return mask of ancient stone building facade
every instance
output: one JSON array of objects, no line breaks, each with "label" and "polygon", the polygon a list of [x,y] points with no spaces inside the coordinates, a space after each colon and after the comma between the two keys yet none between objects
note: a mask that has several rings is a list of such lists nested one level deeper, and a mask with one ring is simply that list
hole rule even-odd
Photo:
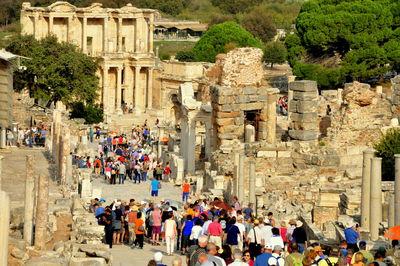
[{"label": "ancient stone building facade", "polygon": [[146,9],[139,9],[129,4],[119,9],[103,8],[101,4],[95,3],[85,8],[78,8],[66,2],[57,2],[47,7],[33,7],[27,2],[22,5],[21,17],[22,33],[32,35],[38,39],[51,35],[56,36],[59,41],[70,42],[81,48],[84,53],[100,58],[100,67],[99,73],[101,90],[99,101],[103,106],[106,115],[121,114],[124,106],[133,106],[135,113],[140,113],[153,108],[153,98],[158,96],[153,95],[153,72],[155,61],[153,53],[153,26],[154,18],[157,14],[156,10]]}]

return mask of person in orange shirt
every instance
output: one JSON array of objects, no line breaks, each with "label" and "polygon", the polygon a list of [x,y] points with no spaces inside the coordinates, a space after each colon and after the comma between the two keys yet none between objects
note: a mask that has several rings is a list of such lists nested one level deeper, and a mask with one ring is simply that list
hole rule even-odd
[{"label": "person in orange shirt", "polygon": [[137,218],[135,221],[135,230],[136,238],[133,245],[131,246],[132,250],[135,246],[139,249],[143,249],[144,236],[145,232],[145,228],[144,221],[141,219],[142,213],[140,212],[137,213]]},{"label": "person in orange shirt", "polygon": [[190,190],[190,185],[188,181],[189,180],[185,180],[185,182],[182,186],[182,200],[183,202],[187,202],[189,196]]}]

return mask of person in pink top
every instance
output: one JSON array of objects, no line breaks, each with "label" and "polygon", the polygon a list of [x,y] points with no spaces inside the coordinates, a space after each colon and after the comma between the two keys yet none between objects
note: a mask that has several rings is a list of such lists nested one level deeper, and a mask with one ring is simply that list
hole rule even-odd
[{"label": "person in pink top", "polygon": [[161,234],[161,224],[162,226],[161,219],[161,214],[160,207],[158,204],[155,209],[151,212],[152,220],[153,220],[152,233],[152,244],[154,245],[159,245],[157,246],[161,245],[158,243],[160,234]]},{"label": "person in pink top", "polygon": [[213,243],[221,248],[222,248],[222,239],[223,231],[221,225],[218,221],[219,217],[218,216],[214,216],[213,222],[209,224],[208,228],[209,242],[209,243]]},{"label": "person in pink top", "polygon": [[284,243],[286,246],[287,240],[287,227],[285,221],[283,221],[279,224],[281,225],[280,232],[280,236],[281,236]]},{"label": "person in pink top", "polygon": [[105,168],[105,181],[106,183],[109,182],[109,181],[111,177],[111,168],[109,163],[108,162]]}]

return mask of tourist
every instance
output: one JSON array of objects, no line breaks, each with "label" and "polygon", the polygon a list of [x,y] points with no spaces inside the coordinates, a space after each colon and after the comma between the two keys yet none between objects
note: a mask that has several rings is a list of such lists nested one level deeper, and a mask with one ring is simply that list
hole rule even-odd
[{"label": "tourist", "polygon": [[126,219],[128,223],[128,228],[129,232],[128,241],[129,245],[133,245],[134,241],[136,237],[135,230],[136,229],[135,225],[138,215],[138,207],[133,203],[135,202],[130,202],[129,207],[130,207],[129,211],[126,216]]},{"label": "tourist", "polygon": [[314,250],[317,254],[317,256],[315,260],[316,260],[316,264],[320,264],[318,263],[326,258],[326,257],[323,252],[326,251],[322,249],[321,246],[316,246],[315,245]]},{"label": "tourist", "polygon": [[186,253],[187,247],[189,246],[189,242],[192,229],[194,225],[192,220],[192,216],[191,215],[187,215],[186,217],[186,221],[182,224],[181,230],[182,234],[181,247],[182,251],[182,255],[185,255]]},{"label": "tourist", "polygon": [[366,264],[364,262],[364,257],[362,253],[358,252],[357,251],[354,255],[354,263],[352,263],[352,266],[365,266]]},{"label": "tourist", "polygon": [[112,222],[113,224],[112,212],[110,208],[106,208],[105,211],[104,215],[101,216],[101,219],[102,223],[105,227],[105,240],[106,244],[108,244],[110,248],[112,248],[113,242],[113,229]]},{"label": "tourist", "polygon": [[292,241],[298,244],[299,250],[299,251],[302,255],[306,247],[307,237],[306,232],[301,221],[297,220],[299,221],[296,221],[296,227],[293,232],[292,237],[293,237]]},{"label": "tourist", "polygon": [[9,147],[13,146],[14,135],[13,134],[11,130],[7,130],[6,134],[7,146],[11,146]]},{"label": "tourist", "polygon": [[178,257],[175,257],[172,261],[172,266],[182,266],[182,259]]},{"label": "tourist", "polygon": [[236,220],[236,222],[235,224],[238,228],[240,232],[240,235],[238,237],[238,246],[240,250],[243,250],[244,246],[244,242],[246,229],[244,224],[243,223],[243,216],[240,215]]},{"label": "tourist", "polygon": [[190,182],[189,184],[188,179],[185,179],[185,181],[183,185],[182,186],[182,201],[185,203],[187,203],[188,197],[189,199],[190,189]]},{"label": "tourist", "polygon": [[268,265],[269,260],[272,256],[272,249],[273,249],[271,245],[270,244],[266,244],[264,247],[263,253],[257,256],[255,261],[254,266],[263,266]]},{"label": "tourist", "polygon": [[206,251],[205,249],[208,243],[208,239],[207,236],[203,236],[200,236],[198,240],[198,245],[194,245],[190,246],[186,255],[186,261],[188,266],[195,266],[198,260],[200,253],[204,253],[206,260],[208,260],[207,258]]},{"label": "tourist", "polygon": [[243,210],[244,216],[247,220],[247,218],[251,218],[254,217],[253,203],[249,203],[247,208],[246,208]]},{"label": "tourist", "polygon": [[120,240],[121,234],[122,234],[124,229],[123,226],[124,220],[124,216],[121,209],[121,202],[117,201],[119,202],[114,203],[115,209],[112,213],[113,215],[113,222],[114,234],[113,238],[114,242],[115,245],[119,245],[121,244]]},{"label": "tourist", "polygon": [[228,220],[227,226],[225,229],[225,240],[226,238],[225,244],[227,244],[230,246],[231,250],[237,249],[239,244],[238,239],[241,235],[239,228],[235,225],[236,221],[236,219],[237,218],[233,217],[229,219]]},{"label": "tourist", "polygon": [[285,247],[288,240],[287,237],[287,233],[288,229],[287,228],[286,223],[285,221],[281,221],[280,224],[280,230],[279,228],[281,238],[282,238],[284,244],[284,248]]},{"label": "tourist", "polygon": [[348,224],[347,222],[346,228],[344,231],[345,236],[347,244],[347,248],[350,249],[351,249],[355,252],[357,252],[359,249],[357,243],[359,238],[359,234],[358,230],[359,230],[358,226],[351,222],[349,222]]},{"label": "tourist", "polygon": [[249,265],[247,263],[242,261],[242,251],[239,249],[237,248],[233,250],[233,256],[234,260],[233,262],[228,265],[230,266],[245,266]]},{"label": "tourist", "polygon": [[261,244],[264,246],[267,243],[271,243],[271,239],[273,234],[272,231],[272,227],[268,218],[262,219],[262,217],[260,217],[259,220],[260,225],[262,234]]},{"label": "tourist", "polygon": [[161,232],[162,223],[161,222],[161,214],[160,205],[156,205],[153,211],[151,211],[150,215],[151,215],[153,223],[152,228],[152,245],[160,246],[159,240]]},{"label": "tourist", "polygon": [[145,231],[144,222],[142,219],[142,213],[140,212],[137,213],[137,218],[135,221],[135,235],[136,237],[134,243],[131,247],[132,248],[136,247],[135,246],[139,249],[143,249],[144,237]]},{"label": "tourist", "polygon": [[[159,181],[157,179],[153,178],[150,185],[151,196],[154,202],[157,202],[158,200],[158,196],[160,185]],[[136,184],[136,181],[135,182]]]},{"label": "tourist", "polygon": [[236,211],[240,211],[241,209],[241,205],[239,201],[237,196],[234,196],[233,198],[234,204],[233,206]]},{"label": "tourist", "polygon": [[24,145],[25,135],[25,134],[22,128],[19,128],[17,135],[18,147],[22,147]]},{"label": "tourist", "polygon": [[279,246],[284,247],[284,242],[280,234],[280,232],[278,228],[275,227],[271,229],[272,235],[269,242],[272,246]]},{"label": "tourist", "polygon": [[[366,249],[366,245],[367,245],[366,241],[360,241],[359,244],[359,250],[358,252],[362,254],[364,258],[364,263],[367,265],[374,260],[374,256],[368,251]],[[354,257],[353,255],[352,262],[353,264],[354,262]]]},{"label": "tourist", "polygon": [[245,265],[253,266],[254,264],[254,258],[249,250],[247,250],[243,252],[243,261],[247,264]]},{"label": "tourist", "polygon": [[224,259],[225,263],[228,265],[233,262],[232,253],[232,251],[229,245],[224,245],[223,244],[222,249],[223,250],[220,256]]},{"label": "tourist", "polygon": [[164,226],[165,237],[167,249],[167,255],[170,256],[171,256],[174,251],[174,243],[177,236],[177,225],[174,219],[174,217],[172,212],[168,212],[169,219],[165,221]]},{"label": "tourist", "polygon": [[218,256],[218,252],[217,247],[214,243],[208,243],[206,248],[207,252],[207,256],[208,260],[214,264],[214,265],[219,266],[226,266],[226,264],[224,260]]},{"label": "tourist", "polygon": [[385,251],[383,250],[381,250],[377,249],[379,250],[375,253],[374,257],[374,261],[370,263],[373,264],[371,263],[378,264],[380,266],[387,266],[387,265],[384,261],[384,260],[386,256]]},{"label": "tourist", "polygon": [[332,247],[331,249],[328,245],[325,249],[324,253],[325,257],[324,259],[319,261],[318,264],[318,266],[330,266],[335,265],[339,262],[339,258],[332,255]]},{"label": "tourist", "polygon": [[162,263],[163,257],[162,253],[160,252],[156,252],[154,255],[154,259],[157,264],[157,266],[166,266],[166,265]]},{"label": "tourist", "polygon": [[198,245],[198,239],[200,236],[203,230],[202,225],[202,220],[200,219],[196,219],[194,222],[194,226],[192,228],[190,236],[190,244],[193,245]]},{"label": "tourist", "polygon": [[212,243],[213,243],[220,248],[222,248],[222,240],[223,232],[221,224],[218,222],[219,218],[219,217],[215,215],[213,219],[213,221],[208,227],[207,232],[208,230],[209,242]]},{"label": "tourist", "polygon": [[[260,223],[258,219],[255,219],[253,223],[254,227],[249,231],[247,239],[248,239],[248,246],[250,251],[254,257],[256,257],[261,254],[262,248],[262,244],[261,246],[262,240],[262,232],[260,227]],[[269,243],[265,244],[263,245],[265,246],[269,245]]]},{"label": "tourist", "polygon": [[302,261],[304,257],[303,255],[299,253],[299,248],[297,244],[295,243],[290,243],[289,246],[290,253],[285,259],[285,266],[298,266],[302,264]]},{"label": "tourist", "polygon": [[124,184],[124,182],[126,174],[126,167],[124,163],[122,161],[119,165],[119,184]]},{"label": "tourist", "polygon": [[207,266],[214,266],[212,262],[209,261],[207,256],[205,252],[201,251],[197,256],[197,259],[195,263],[197,263],[194,265]]},{"label": "tourist", "polygon": [[167,162],[165,167],[163,171],[164,179],[162,179],[166,182],[170,181],[169,180],[170,175],[172,172],[170,167],[170,163],[168,162]]}]

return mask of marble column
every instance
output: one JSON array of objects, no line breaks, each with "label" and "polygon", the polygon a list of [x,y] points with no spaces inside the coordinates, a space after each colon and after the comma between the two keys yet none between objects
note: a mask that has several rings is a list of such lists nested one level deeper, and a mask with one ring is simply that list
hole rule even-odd
[{"label": "marble column", "polygon": [[73,170],[72,159],[72,155],[70,154],[69,153],[66,157],[66,183],[67,185],[71,185],[73,182]]},{"label": "marble column", "polygon": [[393,194],[391,194],[389,198],[389,202],[388,219],[388,227],[390,228],[394,226],[395,226],[395,195]]},{"label": "marble column", "polygon": [[122,42],[122,19],[120,16],[118,19],[118,28],[117,30],[118,40],[117,42],[118,52],[122,52],[123,51]]},{"label": "marble column", "polygon": [[153,41],[154,35],[153,37],[154,31],[154,14],[150,14],[149,25],[149,40],[148,38],[149,44],[149,50],[148,52],[152,54],[154,53],[153,49],[153,45],[154,39]]},{"label": "marble column", "polygon": [[276,93],[269,93],[267,97],[267,104],[266,108],[267,116],[267,142],[270,143],[275,143],[276,139],[276,119],[277,121],[276,112],[276,107],[277,97]]},{"label": "marble column", "polygon": [[0,191],[2,187],[2,171],[3,173],[2,168],[2,163],[4,156],[0,155]]},{"label": "marble column", "polygon": [[394,190],[395,194],[395,200],[394,204],[395,208],[395,222],[394,220],[395,225],[400,225],[400,154],[396,154],[395,157],[395,186]]},{"label": "marble column", "polygon": [[82,52],[86,54],[87,54],[87,19],[85,16],[82,21]]},{"label": "marble column", "polygon": [[122,71],[122,67],[117,67],[117,82],[116,91],[117,89],[116,97],[117,101],[116,102],[116,108],[117,112],[121,112],[123,110],[121,109],[122,103]]},{"label": "marble column", "polygon": [[8,242],[9,235],[10,213],[10,201],[8,196],[6,192],[0,190],[0,200],[2,207],[0,218],[0,265],[8,265]]},{"label": "marble column", "polygon": [[371,158],[371,179],[370,200],[371,198],[370,205],[370,232],[371,240],[377,240],[379,236],[379,231],[380,225],[379,225],[382,221],[382,198],[381,181],[382,175],[381,170],[382,162],[382,158],[373,157],[375,158]]},{"label": "marble column", "polygon": [[39,176],[38,193],[36,210],[35,231],[35,247],[39,249],[44,249],[45,247],[47,235],[48,211],[49,189],[49,183],[48,176],[42,174]]},{"label": "marble column", "polygon": [[135,110],[137,111],[141,111],[144,109],[143,94],[141,90],[140,83],[140,72],[141,68],[140,66],[136,66],[135,69],[135,82],[134,80],[135,88]]},{"label": "marble column", "polygon": [[53,33],[53,27],[54,17],[51,15],[49,15],[49,19],[48,30],[48,36],[52,35]]},{"label": "marble column", "polygon": [[148,75],[147,76],[147,109],[152,109],[152,105],[153,89],[153,68],[149,67],[150,68],[147,68]]},{"label": "marble column", "polygon": [[213,136],[212,135],[212,123],[210,122],[206,122],[206,130],[205,147],[205,158],[208,159],[210,158],[212,151],[212,144],[211,144]]},{"label": "marble column", "polygon": [[234,168],[233,169],[233,195],[238,197],[239,198],[238,194],[239,192],[239,157],[239,153],[237,152],[236,151],[233,155]]},{"label": "marble column", "polygon": [[105,17],[103,21],[103,53],[107,53],[108,51],[108,17]]},{"label": "marble column", "polygon": [[370,198],[371,184],[370,186],[371,179],[370,174],[371,176],[371,159],[374,155],[374,151],[370,149],[363,151],[363,161],[362,178],[362,182],[361,205],[361,227],[365,230],[369,231],[370,229]]},{"label": "marble column", "polygon": [[242,204],[243,204],[245,196],[244,189],[244,183],[245,185],[244,178],[244,172],[245,156],[244,154],[240,154],[239,156],[238,169],[238,198],[241,203]]},{"label": "marble column", "polygon": [[72,21],[72,17],[68,17],[67,20],[67,42],[70,42],[71,43],[73,39],[72,36],[72,28],[73,30]]},{"label": "marble column", "polygon": [[34,207],[35,199],[35,187],[34,170],[33,155],[26,155],[26,170],[25,191],[25,195],[24,218],[24,222],[23,233],[25,244],[32,247],[33,231]]},{"label": "marble column", "polygon": [[34,31],[33,35],[35,39],[39,39],[39,27],[40,29],[39,22],[39,14],[37,13],[35,13],[34,18]]},{"label": "marble column", "polygon": [[6,128],[2,127],[0,130],[0,148],[4,148],[2,149],[6,148]]},{"label": "marble column", "polygon": [[252,158],[249,163],[249,201],[254,204],[254,209],[257,209],[256,194],[256,167],[255,163]]},{"label": "marble column", "polygon": [[69,157],[70,151],[70,130],[67,126],[64,130],[64,134],[63,134],[61,143],[60,145],[62,146],[61,153],[61,172],[60,170],[61,176],[61,184],[66,184],[67,176],[67,157]]},{"label": "marble column", "polygon": [[107,113],[109,109],[109,89],[108,78],[109,68],[108,66],[104,66],[103,71],[103,108],[104,112]]}]

